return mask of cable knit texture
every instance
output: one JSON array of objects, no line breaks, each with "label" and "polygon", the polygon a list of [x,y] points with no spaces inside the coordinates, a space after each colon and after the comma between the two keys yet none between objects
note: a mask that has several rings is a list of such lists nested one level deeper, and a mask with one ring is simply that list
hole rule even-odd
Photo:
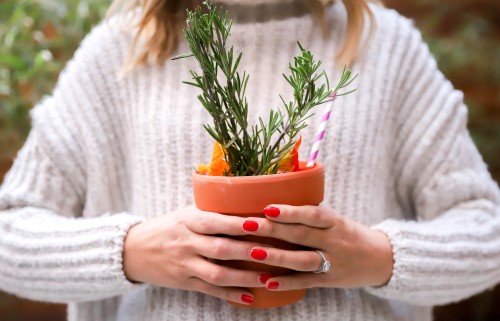
[{"label": "cable knit texture", "polygon": [[[386,233],[392,243],[395,261],[393,276],[387,285],[376,288],[352,289],[310,289],[302,302],[284,308],[265,310],[237,309],[216,298],[193,292],[131,284],[125,279],[121,263],[123,240],[130,226],[150,217],[162,215],[193,203],[190,180],[194,165],[210,160],[212,141],[201,125],[211,120],[196,98],[197,90],[180,82],[189,79],[189,68],[198,69],[194,60],[168,61],[163,65],[142,67],[125,76],[120,73],[133,38],[117,21],[101,24],[90,33],[65,69],[52,95],[41,102],[32,110],[33,128],[0,190],[0,289],[36,300],[69,303],[68,317],[70,321],[237,320],[316,320],[431,320],[431,306],[462,299],[486,289],[500,280],[500,198],[497,185],[493,182],[466,129],[467,111],[460,92],[456,91],[437,69],[436,64],[411,22],[388,9],[373,7],[378,29],[353,69],[361,74],[355,84],[359,91],[335,102],[332,121],[319,158],[326,166],[326,193],[323,205],[334,208],[344,215]],[[257,7],[250,1],[239,1],[230,14],[243,17],[241,10],[250,10],[257,15],[234,21],[231,42],[245,54],[241,65],[251,75],[248,91],[251,121],[266,115],[269,108],[280,106],[279,94],[291,98],[290,88],[281,75],[298,51],[295,41],[299,41],[321,59],[332,79],[339,78],[332,58],[342,43],[346,20],[346,9],[339,3],[330,7],[327,12],[330,34],[323,39],[311,15],[293,10],[301,1],[286,4],[274,17],[266,0]],[[315,129],[320,121],[319,115],[310,119],[310,127],[303,132],[303,158],[312,143]],[[177,53],[188,52],[186,44],[182,43]]]}]

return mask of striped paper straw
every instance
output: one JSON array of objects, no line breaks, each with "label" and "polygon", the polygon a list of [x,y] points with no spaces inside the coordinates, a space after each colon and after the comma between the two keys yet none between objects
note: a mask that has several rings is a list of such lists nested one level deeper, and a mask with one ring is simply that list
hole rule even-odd
[{"label": "striped paper straw", "polygon": [[315,141],[311,149],[310,156],[306,167],[314,167],[316,162],[316,161],[322,141],[325,135],[326,129],[327,124],[330,117],[332,105],[337,96],[335,91],[331,96],[331,101],[326,104],[324,112],[317,132],[315,137]]}]

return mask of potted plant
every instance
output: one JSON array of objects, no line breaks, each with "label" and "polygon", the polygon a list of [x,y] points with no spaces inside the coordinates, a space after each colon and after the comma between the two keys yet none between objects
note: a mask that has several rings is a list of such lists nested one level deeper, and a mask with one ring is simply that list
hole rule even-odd
[{"label": "potted plant", "polygon": [[[216,7],[210,1],[205,1],[203,6],[187,12],[187,26],[184,31],[191,53],[179,56],[172,59],[195,57],[201,68],[201,73],[191,70],[192,81],[184,82],[200,89],[201,93],[198,98],[202,105],[212,117],[213,123],[204,125],[207,132],[215,141],[212,160],[208,165],[200,164],[192,178],[195,202],[199,209],[228,215],[251,216],[263,216],[262,211],[268,204],[318,205],[323,200],[324,182],[324,167],[319,163],[311,165],[299,161],[298,152],[301,142],[300,131],[307,126],[306,121],[310,116],[313,108],[348,93],[339,94],[338,91],[349,85],[354,79],[349,70],[344,69],[341,79],[335,89],[331,89],[325,72],[318,73],[321,62],[316,62],[312,54],[298,43],[300,53],[290,65],[290,75],[283,75],[292,88],[294,100],[287,102],[283,101],[285,111],[271,110],[266,121],[260,118],[257,124],[248,124],[248,104],[244,94],[250,76],[245,73],[240,74],[238,69],[243,53],[236,54],[233,47],[227,48],[227,40],[230,34],[231,24],[226,11]],[[265,308],[282,306],[296,302],[304,296],[305,290],[282,292],[271,292],[263,288],[249,289],[254,296],[253,308]],[[274,275],[284,274],[291,271],[259,263],[241,261],[219,262],[237,268],[270,272]],[[276,240],[245,236],[245,240],[256,241],[287,249],[298,249],[295,245]]]}]

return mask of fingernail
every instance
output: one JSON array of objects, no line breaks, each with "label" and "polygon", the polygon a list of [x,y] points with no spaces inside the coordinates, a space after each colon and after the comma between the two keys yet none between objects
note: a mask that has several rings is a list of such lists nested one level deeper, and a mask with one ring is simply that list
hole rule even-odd
[{"label": "fingernail", "polygon": [[280,214],[280,209],[272,206],[268,206],[264,208],[263,212],[266,216],[273,217],[278,217]]},{"label": "fingernail", "polygon": [[254,259],[258,260],[262,260],[266,259],[267,255],[267,252],[265,250],[257,249],[253,249],[251,252],[251,257]]},{"label": "fingernail", "polygon": [[241,300],[246,303],[252,304],[254,302],[254,298],[252,296],[245,294],[244,293],[241,297]]},{"label": "fingernail", "polygon": [[266,283],[269,279],[273,277],[274,276],[268,273],[262,273],[261,275],[260,273],[259,279],[262,284],[266,284]]},{"label": "fingernail", "polygon": [[280,285],[279,282],[271,282],[267,285],[267,289],[278,289],[279,285]]},{"label": "fingernail", "polygon": [[250,220],[246,220],[243,224],[243,228],[246,232],[247,231],[253,232],[257,230],[259,226],[257,222],[255,221]]}]

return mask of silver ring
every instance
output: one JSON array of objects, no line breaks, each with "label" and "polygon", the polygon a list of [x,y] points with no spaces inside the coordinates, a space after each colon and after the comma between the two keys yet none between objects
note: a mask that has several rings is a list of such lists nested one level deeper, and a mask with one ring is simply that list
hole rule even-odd
[{"label": "silver ring", "polygon": [[331,262],[327,260],[325,256],[321,251],[317,250],[315,251],[320,255],[321,259],[321,263],[319,268],[316,270],[312,272],[314,273],[326,273],[330,270],[331,266]]}]

